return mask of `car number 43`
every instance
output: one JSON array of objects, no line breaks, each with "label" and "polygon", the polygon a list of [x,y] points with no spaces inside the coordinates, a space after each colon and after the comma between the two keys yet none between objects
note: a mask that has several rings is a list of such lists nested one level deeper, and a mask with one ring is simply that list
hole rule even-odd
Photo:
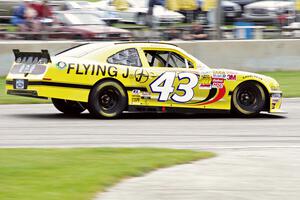
[{"label": "car number 43", "polygon": [[[175,89],[174,86],[174,82],[176,77],[176,73],[174,72],[166,72],[160,76],[150,84],[151,91],[154,93],[159,93],[158,101],[159,101],[163,102],[168,100],[171,93],[173,93]],[[188,83],[182,84],[184,83],[179,84],[176,90],[179,91],[183,91],[184,95],[181,96],[177,94],[176,93],[171,96],[171,99],[176,102],[182,103],[190,101],[193,98],[194,94],[194,90],[193,90],[196,86],[198,82],[198,77],[196,74],[183,72],[178,74],[178,77],[179,81],[180,81],[184,79],[189,79]]]}]

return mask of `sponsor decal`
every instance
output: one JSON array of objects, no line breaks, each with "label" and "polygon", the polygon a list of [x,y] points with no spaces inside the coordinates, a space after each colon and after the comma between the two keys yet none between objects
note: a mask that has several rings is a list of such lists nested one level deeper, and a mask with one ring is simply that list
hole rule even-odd
[{"label": "sponsor decal", "polygon": [[105,76],[116,77],[120,75],[124,78],[128,78],[130,73],[129,72],[129,68],[126,68],[125,72],[121,73],[119,72],[117,67],[113,66],[102,65],[90,64],[80,64],[72,63],[64,64],[63,62],[59,62],[57,65],[58,68],[62,69],[67,68],[67,74],[86,75],[101,76]]},{"label": "sponsor decal", "polygon": [[132,99],[132,103],[139,103],[140,102],[140,98],[139,97],[135,97],[133,98]]},{"label": "sponsor decal", "polygon": [[200,83],[199,88],[202,89],[211,89],[211,84],[212,80],[210,76],[202,76],[200,79]]},{"label": "sponsor decal", "polygon": [[141,94],[141,98],[144,99],[151,99],[151,93],[147,92],[142,92]]},{"label": "sponsor decal", "polygon": [[249,79],[254,78],[262,80],[262,78],[258,76],[254,75],[246,75],[241,78],[245,79]]},{"label": "sponsor decal", "polygon": [[237,80],[237,75],[235,74],[227,74],[227,75],[226,79],[230,81],[234,81]]},{"label": "sponsor decal", "polygon": [[220,78],[213,78],[212,81],[212,88],[223,88],[224,86],[224,79]]},{"label": "sponsor decal", "polygon": [[58,62],[56,65],[57,68],[61,70],[65,69],[67,66],[68,65],[64,62]]},{"label": "sponsor decal", "polygon": [[222,79],[226,79],[226,77],[227,77],[225,72],[219,71],[218,71],[214,73],[212,78]]},{"label": "sponsor decal", "polygon": [[139,95],[141,91],[137,89],[133,89],[135,90],[132,90],[132,94],[135,95]]},{"label": "sponsor decal", "polygon": [[234,81],[232,80],[237,80],[237,75],[233,73],[226,74],[225,72],[220,72],[213,74],[213,78],[222,79],[229,80]]},{"label": "sponsor decal", "polygon": [[271,98],[272,96],[272,99],[281,99],[282,98],[282,94],[280,93],[276,93],[272,94]]},{"label": "sponsor decal", "polygon": [[209,84],[201,83],[199,87],[201,89],[211,89],[212,87],[210,83]]},{"label": "sponsor decal", "polygon": [[140,83],[144,83],[148,81],[149,77],[149,72],[148,74],[147,70],[143,69],[137,69],[135,72],[135,80]]},{"label": "sponsor decal", "polygon": [[282,99],[282,94],[278,93],[273,94],[271,95],[272,105],[274,105],[274,108],[279,101],[280,103],[281,97]]},{"label": "sponsor decal", "polygon": [[74,73],[78,75],[94,75],[98,76],[100,75],[105,76],[107,75],[111,77],[117,77],[118,73],[118,71],[116,67],[114,66],[110,66],[102,65],[104,66],[99,65],[83,64],[82,65],[73,63],[69,63],[68,66],[67,74]]},{"label": "sponsor decal", "polygon": [[20,79],[16,80],[16,82],[15,86],[16,84],[15,88],[18,89],[24,89],[25,87],[25,81],[22,79],[18,80]]}]

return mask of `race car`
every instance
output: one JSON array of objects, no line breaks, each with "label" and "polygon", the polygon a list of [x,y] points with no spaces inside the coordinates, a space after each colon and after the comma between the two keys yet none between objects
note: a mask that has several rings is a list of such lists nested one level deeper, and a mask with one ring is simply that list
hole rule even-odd
[{"label": "race car", "polygon": [[6,80],[6,89],[8,94],[13,95],[41,98],[51,98],[54,105],[58,110],[66,114],[79,114],[86,110],[97,117],[115,118],[121,115],[123,111],[146,112],[180,112],[189,113],[214,112],[219,111],[230,112],[245,116],[254,116],[263,111],[272,113],[281,112],[282,94],[278,82],[269,77],[253,73],[221,69],[212,69],[176,45],[159,42],[131,42],[113,43],[92,43],[82,44],[64,51],[52,57],[46,49],[39,52],[23,52],[14,49],[15,60]]}]

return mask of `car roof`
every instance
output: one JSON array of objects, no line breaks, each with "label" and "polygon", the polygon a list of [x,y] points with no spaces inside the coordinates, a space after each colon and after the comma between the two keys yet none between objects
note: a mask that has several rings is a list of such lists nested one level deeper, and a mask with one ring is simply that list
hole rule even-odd
[{"label": "car roof", "polygon": [[152,41],[145,41],[137,42],[134,41],[130,42],[117,42],[113,44],[116,45],[126,45],[131,46],[133,45],[141,47],[164,47],[162,46],[168,47],[166,46],[171,47],[169,46],[175,47],[173,46],[177,47],[177,45],[169,43],[163,42],[156,41],[158,42]]},{"label": "car roof", "polygon": [[147,48],[147,47],[158,48],[167,48],[178,49],[177,45],[161,42],[97,42],[95,43],[82,43],[78,45],[71,48],[67,49],[60,53],[56,54],[56,56],[61,55],[66,56],[77,57],[81,57],[102,49],[102,50],[108,48],[112,49],[117,48],[122,49],[126,49],[138,47]]}]

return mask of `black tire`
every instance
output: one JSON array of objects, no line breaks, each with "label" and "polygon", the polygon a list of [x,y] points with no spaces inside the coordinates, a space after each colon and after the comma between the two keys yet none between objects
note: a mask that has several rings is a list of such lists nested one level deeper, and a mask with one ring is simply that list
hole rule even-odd
[{"label": "black tire", "polygon": [[263,88],[259,83],[255,82],[249,82],[251,81],[240,84],[234,91],[232,97],[232,111],[237,114],[244,116],[253,116],[257,115],[264,109],[266,102],[266,96],[265,92]]},{"label": "black tire", "polygon": [[114,81],[104,81],[106,82],[101,82],[96,85],[95,85],[90,94],[88,105],[88,109],[90,113],[96,117],[113,118],[119,117],[126,108],[128,105],[128,99],[127,94],[123,87],[121,85]]},{"label": "black tire", "polygon": [[86,108],[83,103],[75,101],[64,100],[62,99],[57,99],[53,98],[52,100],[53,104],[54,105],[56,109],[65,114],[72,115],[77,115],[85,111],[86,109]]}]

